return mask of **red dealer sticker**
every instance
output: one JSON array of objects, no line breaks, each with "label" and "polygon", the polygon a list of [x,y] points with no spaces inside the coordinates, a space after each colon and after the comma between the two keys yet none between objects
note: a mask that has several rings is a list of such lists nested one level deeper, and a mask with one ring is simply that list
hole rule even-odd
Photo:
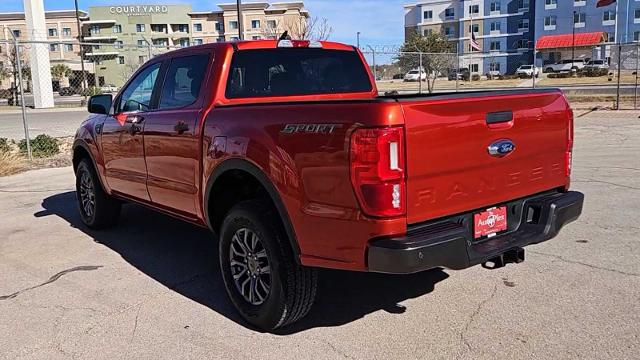
[{"label": "red dealer sticker", "polygon": [[485,236],[495,235],[496,233],[507,230],[507,208],[503,206],[489,209],[483,212],[474,214],[474,235],[475,239]]}]

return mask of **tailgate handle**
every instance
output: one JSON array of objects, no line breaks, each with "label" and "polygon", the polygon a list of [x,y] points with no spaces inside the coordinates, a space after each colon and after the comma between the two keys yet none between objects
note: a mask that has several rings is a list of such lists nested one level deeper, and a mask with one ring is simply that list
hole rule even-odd
[{"label": "tailgate handle", "polygon": [[486,123],[489,124],[493,124],[509,122],[513,120],[513,112],[511,111],[500,111],[502,112],[497,112],[487,113],[486,118]]}]

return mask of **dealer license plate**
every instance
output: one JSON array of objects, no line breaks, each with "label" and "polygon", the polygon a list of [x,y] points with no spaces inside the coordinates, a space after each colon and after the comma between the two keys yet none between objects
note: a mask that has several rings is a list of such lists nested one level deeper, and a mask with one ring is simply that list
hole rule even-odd
[{"label": "dealer license plate", "polygon": [[486,236],[490,237],[495,235],[500,232],[507,230],[507,209],[504,205],[503,207],[496,207],[488,209],[483,212],[474,214],[474,238],[478,239]]}]

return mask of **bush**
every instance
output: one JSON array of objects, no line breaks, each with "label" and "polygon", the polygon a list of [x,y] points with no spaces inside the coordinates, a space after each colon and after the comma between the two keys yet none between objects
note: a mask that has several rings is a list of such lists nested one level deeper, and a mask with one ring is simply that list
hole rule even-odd
[{"label": "bush", "polygon": [[482,77],[478,74],[472,74],[471,79],[473,81],[479,81],[481,78]]},{"label": "bush", "polygon": [[[34,157],[47,157],[55,155],[60,152],[58,141],[54,138],[44,134],[42,134],[31,140],[31,145],[32,153]],[[23,152],[27,152],[27,142],[23,139],[18,143],[19,149]]]},{"label": "bush", "polygon": [[8,139],[6,138],[0,138],[0,153],[6,153],[10,152],[11,148],[8,142]]},{"label": "bush", "polygon": [[92,86],[94,87],[89,87],[83,90],[84,89],[80,89],[78,92],[80,95],[85,96],[89,96],[98,95],[102,93],[101,89],[98,87]]},{"label": "bush", "polygon": [[569,72],[561,72],[559,73],[550,73],[546,76],[549,78],[570,78],[572,74]]},{"label": "bush", "polygon": [[596,68],[586,68],[580,73],[584,76],[589,77],[593,77],[606,76],[608,73],[608,69]]}]

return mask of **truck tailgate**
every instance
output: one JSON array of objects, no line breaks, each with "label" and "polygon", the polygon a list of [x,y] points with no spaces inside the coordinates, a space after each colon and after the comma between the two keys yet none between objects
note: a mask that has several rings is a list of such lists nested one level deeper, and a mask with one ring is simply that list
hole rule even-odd
[{"label": "truck tailgate", "polygon": [[[482,209],[524,196],[567,185],[567,140],[570,135],[570,112],[567,102],[558,90],[549,91],[478,93],[435,96],[431,98],[412,98],[398,99],[404,111],[406,131],[407,157],[407,215],[409,224],[476,209]],[[488,147],[493,144],[498,144],[502,139],[514,145],[515,150],[506,154],[489,154]]]}]

